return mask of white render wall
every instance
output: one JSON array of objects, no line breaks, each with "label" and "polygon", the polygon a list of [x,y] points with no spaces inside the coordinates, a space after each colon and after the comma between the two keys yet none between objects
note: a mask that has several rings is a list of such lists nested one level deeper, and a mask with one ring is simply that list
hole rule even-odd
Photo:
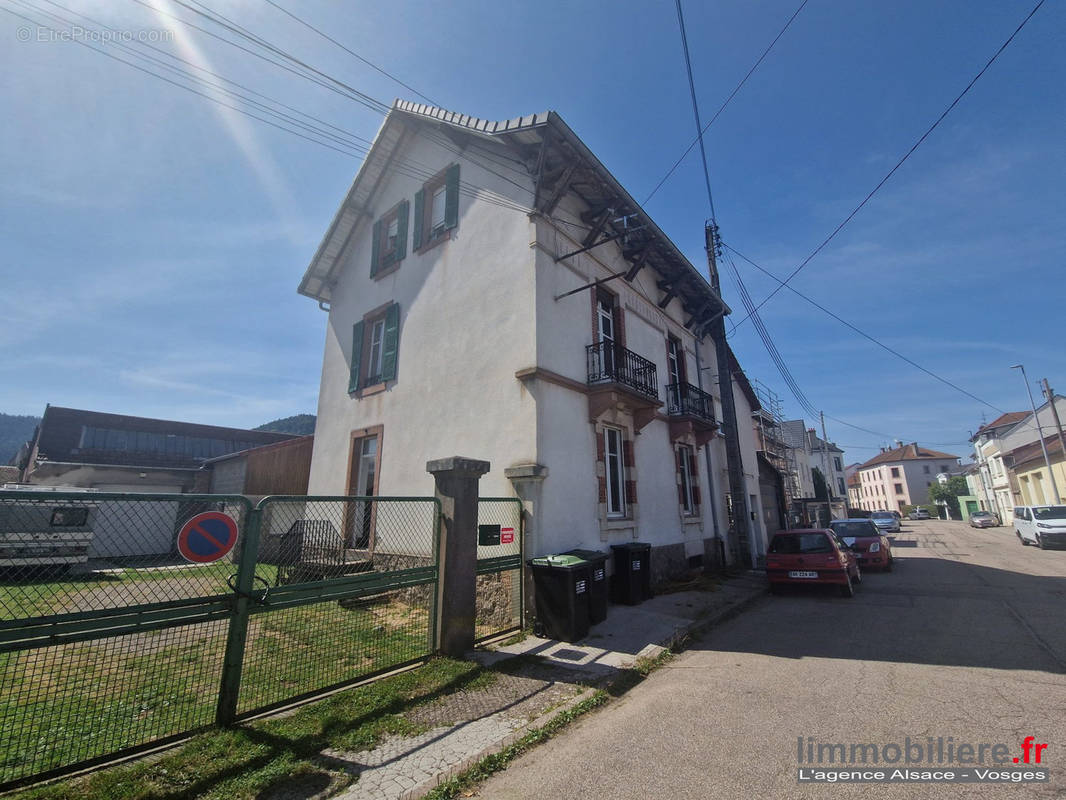
[{"label": "white render wall", "polygon": [[[372,224],[403,198],[412,203],[422,181],[393,172],[375,196],[369,216],[362,218],[342,256],[345,266],[333,291],[327,330],[309,494],[345,494],[351,431],[383,424],[378,463],[380,494],[432,495],[433,479],[425,470],[427,460],[455,455],[488,460],[493,468],[481,481],[482,495],[513,496],[504,468],[536,459],[535,406],[514,377],[515,366],[533,361],[534,329],[529,309],[532,286],[531,226],[526,214],[459,193],[459,220],[450,240],[419,255],[411,247],[397,270],[376,281],[369,278]],[[396,379],[384,392],[359,399],[347,394],[352,326],[368,312],[392,301],[400,304],[400,328]],[[486,187],[521,204],[528,203],[530,195],[437,144],[417,136],[399,155],[437,170],[459,161],[461,182]]]}]

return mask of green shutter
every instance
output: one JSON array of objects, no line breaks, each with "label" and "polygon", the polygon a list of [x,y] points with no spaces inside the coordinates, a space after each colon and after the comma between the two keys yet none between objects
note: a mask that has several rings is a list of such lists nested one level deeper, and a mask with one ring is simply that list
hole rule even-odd
[{"label": "green shutter", "polygon": [[424,207],[424,189],[419,189],[414,198],[414,217],[413,222],[414,226],[412,248],[415,252],[421,248],[424,223],[423,219]]},{"label": "green shutter", "polygon": [[404,200],[399,206],[397,212],[397,242],[394,260],[398,262],[404,258],[406,254],[406,245],[408,228],[409,206],[408,201]]},{"label": "green shutter", "polygon": [[459,163],[449,166],[446,175],[445,228],[449,229],[453,228],[457,225],[458,213],[459,181]]},{"label": "green shutter", "polygon": [[363,347],[364,321],[358,321],[353,326],[352,347],[350,363],[350,376],[348,389],[349,393],[357,391],[359,387],[360,379],[361,360]]},{"label": "green shutter", "polygon": [[398,346],[399,305],[394,303],[387,309],[385,317],[384,337],[382,353],[382,359],[381,382],[392,380],[396,377]]},{"label": "green shutter", "polygon": [[375,276],[379,269],[380,257],[380,248],[382,225],[381,219],[374,223],[372,234],[372,257],[370,271],[371,277]]}]

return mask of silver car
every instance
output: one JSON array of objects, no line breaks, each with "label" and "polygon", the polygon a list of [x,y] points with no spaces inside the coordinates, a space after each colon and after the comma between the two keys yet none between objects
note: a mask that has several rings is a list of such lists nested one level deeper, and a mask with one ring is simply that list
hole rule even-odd
[{"label": "silver car", "polygon": [[997,527],[999,523],[998,519],[991,513],[987,511],[976,511],[971,514],[969,520],[970,527],[979,528],[984,528]]},{"label": "silver car", "polygon": [[901,530],[900,521],[894,513],[888,511],[872,512],[870,519],[881,531],[890,532],[898,532]]}]

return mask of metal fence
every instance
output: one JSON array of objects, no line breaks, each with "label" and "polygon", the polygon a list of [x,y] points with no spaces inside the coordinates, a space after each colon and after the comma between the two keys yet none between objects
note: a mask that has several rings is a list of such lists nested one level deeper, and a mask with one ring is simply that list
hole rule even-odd
[{"label": "metal fence", "polygon": [[102,761],[299,699],[424,658],[433,652],[440,507],[434,498],[267,498],[256,508],[240,496],[24,492],[0,492],[0,790]]},{"label": "metal fence", "polygon": [[480,498],[478,507],[477,591],[476,600],[476,635],[478,642],[521,629],[523,625],[523,606],[522,553],[523,517],[521,500],[514,498]]}]

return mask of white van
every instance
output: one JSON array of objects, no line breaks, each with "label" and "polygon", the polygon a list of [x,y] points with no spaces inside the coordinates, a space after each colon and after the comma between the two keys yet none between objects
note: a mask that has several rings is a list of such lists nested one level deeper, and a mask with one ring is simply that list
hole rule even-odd
[{"label": "white van", "polygon": [[1034,544],[1043,549],[1052,546],[1066,547],[1066,505],[1027,506],[1015,507],[1013,520],[1016,533],[1022,545]]}]

